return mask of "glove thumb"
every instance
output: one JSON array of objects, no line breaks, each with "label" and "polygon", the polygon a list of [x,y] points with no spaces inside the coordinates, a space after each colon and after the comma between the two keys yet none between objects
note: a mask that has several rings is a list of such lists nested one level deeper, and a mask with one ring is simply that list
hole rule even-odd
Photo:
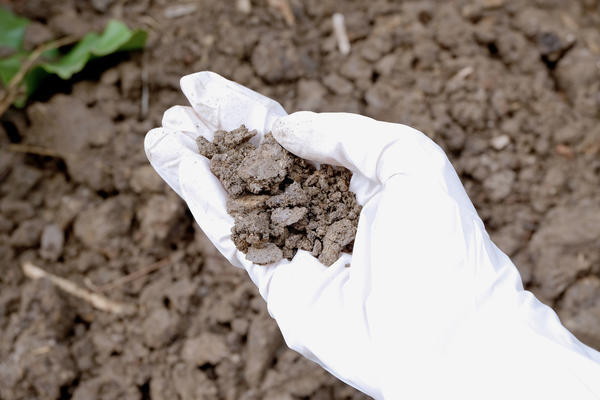
[{"label": "glove thumb", "polygon": [[356,114],[346,113],[318,113],[301,111],[280,118],[273,123],[272,132],[277,141],[289,151],[300,157],[318,162],[346,167],[354,173],[359,174],[378,184],[384,183],[390,177],[396,174],[423,174],[428,171],[438,173],[447,165],[448,161],[443,151],[421,132],[405,125],[382,122]]}]

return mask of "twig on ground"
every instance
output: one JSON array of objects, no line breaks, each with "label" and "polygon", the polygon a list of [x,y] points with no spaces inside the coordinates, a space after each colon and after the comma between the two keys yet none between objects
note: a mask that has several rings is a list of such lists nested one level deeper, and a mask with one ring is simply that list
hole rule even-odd
[{"label": "twig on ground", "polygon": [[271,7],[275,7],[280,11],[284,18],[286,22],[289,26],[295,26],[295,18],[288,0],[269,0],[268,2]]},{"label": "twig on ground", "polygon": [[347,34],[345,25],[344,16],[339,13],[335,13],[332,17],[332,21],[334,33],[336,38],[339,51],[342,55],[346,55],[350,53],[351,48],[349,40]]},{"label": "twig on ground", "polygon": [[575,156],[575,152],[568,146],[563,144],[559,144],[555,146],[555,153],[558,155],[563,157],[567,159],[571,159]]},{"label": "twig on ground", "polygon": [[114,280],[106,284],[99,286],[95,286],[96,290],[101,292],[113,289],[140,278],[149,274],[154,271],[166,266],[170,265],[172,261],[172,257],[168,257],[152,264],[141,268],[129,274]]},{"label": "twig on ground", "polygon": [[43,278],[47,279],[56,286],[66,292],[72,295],[88,302],[97,309],[116,314],[124,314],[128,315],[135,312],[135,306],[128,304],[116,302],[109,299],[102,295],[89,291],[66,279],[59,277],[36,266],[30,262],[26,262],[22,267],[25,276],[35,280]]},{"label": "twig on ground", "polygon": [[0,102],[0,117],[6,111],[15,100],[19,93],[19,86],[26,74],[35,64],[39,58],[44,52],[77,42],[80,38],[73,36],[68,36],[41,45],[32,51],[27,58],[22,64],[18,72],[13,77],[7,85],[6,92]]},{"label": "twig on ground", "polygon": [[197,5],[193,4],[182,4],[180,5],[175,5],[168,7],[164,10],[164,16],[170,19],[177,18],[194,13],[197,9]]},{"label": "twig on ground", "polygon": [[252,6],[250,0],[237,0],[236,2],[236,6],[237,10],[245,14],[250,14],[252,9]]},{"label": "twig on ground", "polygon": [[54,150],[43,147],[31,145],[21,144],[10,144],[6,146],[7,150],[14,152],[33,154],[58,158],[63,158],[63,156]]}]

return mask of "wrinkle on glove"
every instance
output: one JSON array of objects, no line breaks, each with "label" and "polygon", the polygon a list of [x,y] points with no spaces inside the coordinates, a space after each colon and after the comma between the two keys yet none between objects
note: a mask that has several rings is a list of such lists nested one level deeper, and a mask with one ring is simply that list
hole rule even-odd
[{"label": "wrinkle on glove", "polygon": [[[151,130],[145,140],[146,153],[153,167],[187,203],[195,219],[218,250],[234,265],[245,269],[267,302],[269,312],[277,322],[288,345],[344,381],[376,399],[526,399],[549,398],[600,399],[600,354],[577,340],[560,323],[555,313],[522,288],[519,273],[508,257],[493,244],[444,152],[422,133],[407,126],[382,122],[354,114],[297,112],[288,116],[279,103],[211,72],[202,72],[182,77],[181,86],[192,107],[175,106],[165,112],[162,127]],[[345,166],[354,173],[350,185],[362,207],[352,255],[345,254],[329,268],[301,249],[291,261],[285,260],[265,267],[250,263],[229,238],[234,219],[225,212],[227,193],[210,170],[208,160],[198,154],[195,139],[201,135],[210,140],[215,129],[233,130],[242,124],[263,134],[271,130],[281,145],[298,156],[319,163]]]}]

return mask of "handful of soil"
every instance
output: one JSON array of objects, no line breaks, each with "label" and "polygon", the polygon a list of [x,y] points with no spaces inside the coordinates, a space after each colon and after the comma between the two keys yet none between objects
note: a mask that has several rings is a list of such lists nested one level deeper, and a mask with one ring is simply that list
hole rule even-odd
[{"label": "handful of soil", "polygon": [[215,132],[213,143],[202,137],[197,138],[199,153],[210,159],[210,169],[221,182],[231,197],[227,201],[227,212],[234,217],[235,224],[232,230],[232,239],[237,248],[245,254],[248,260],[261,265],[277,262],[283,258],[291,259],[299,248],[308,251],[325,265],[329,266],[338,259],[342,251],[352,252],[361,207],[349,187],[351,172],[345,168],[323,165],[318,170],[306,161],[290,153],[277,143],[271,133],[266,134],[259,148],[248,142],[257,132],[249,130],[243,125],[230,132],[220,130]]}]

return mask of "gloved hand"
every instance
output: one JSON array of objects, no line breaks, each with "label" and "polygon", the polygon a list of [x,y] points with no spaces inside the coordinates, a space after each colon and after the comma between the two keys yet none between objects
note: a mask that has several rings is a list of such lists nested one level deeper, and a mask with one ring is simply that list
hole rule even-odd
[{"label": "gloved hand", "polygon": [[[288,116],[278,103],[209,71],[182,77],[181,86],[192,107],[175,106],[164,113],[163,126],[149,132],[145,141],[146,153],[154,168],[187,203],[196,220],[213,244],[234,265],[245,269],[261,292],[288,345],[341,379],[377,399],[471,399],[600,398],[600,354],[581,343],[561,325],[555,313],[523,289],[519,274],[510,260],[492,242],[444,152],[423,134],[407,126],[376,121],[355,114],[298,112]],[[280,144],[294,154],[313,161],[343,166],[354,172],[350,186],[363,206],[352,255],[345,254],[328,269],[306,251],[299,251],[291,262],[284,260],[266,267],[250,263],[229,238],[234,219],[226,213],[226,192],[209,169],[209,161],[198,154],[195,139],[200,134],[211,140],[215,129],[234,129],[243,124],[262,133],[271,131]]]}]

